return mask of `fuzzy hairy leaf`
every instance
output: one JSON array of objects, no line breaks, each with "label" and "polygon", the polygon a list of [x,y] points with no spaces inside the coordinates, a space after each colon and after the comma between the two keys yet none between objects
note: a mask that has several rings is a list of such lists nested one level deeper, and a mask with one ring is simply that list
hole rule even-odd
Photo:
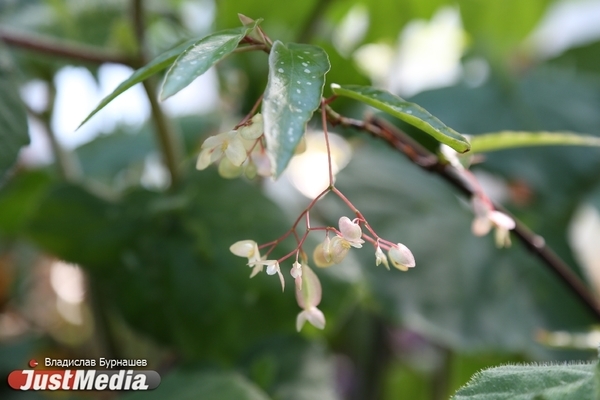
[{"label": "fuzzy hairy leaf", "polygon": [[320,103],[326,74],[330,67],[328,56],[321,48],[311,45],[290,43],[286,45],[279,41],[275,41],[269,57],[269,70],[268,83],[264,96],[262,109],[264,121],[264,130],[267,147],[267,152],[271,161],[273,177],[281,175],[294,153],[295,149],[304,133],[308,122]]},{"label": "fuzzy hairy leaf", "polygon": [[520,400],[533,399],[556,400],[593,400],[598,398],[598,386],[596,381],[597,367],[595,362],[586,364],[532,365],[509,365],[487,369],[476,374],[467,385],[459,389],[452,400],[494,400],[509,399]]}]

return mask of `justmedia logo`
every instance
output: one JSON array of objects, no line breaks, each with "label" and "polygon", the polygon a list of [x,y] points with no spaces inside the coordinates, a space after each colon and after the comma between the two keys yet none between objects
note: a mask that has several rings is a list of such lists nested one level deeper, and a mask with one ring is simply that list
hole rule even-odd
[{"label": "justmedia logo", "polygon": [[[74,390],[117,391],[141,391],[152,390],[159,386],[161,379],[159,374],[152,370],[108,370],[82,369],[74,370],[70,369],[58,370],[30,370],[16,370],[11,372],[8,377],[8,384],[12,389],[24,391],[35,390],[65,391]],[[31,360],[28,365],[34,369],[38,364],[35,360]]]}]

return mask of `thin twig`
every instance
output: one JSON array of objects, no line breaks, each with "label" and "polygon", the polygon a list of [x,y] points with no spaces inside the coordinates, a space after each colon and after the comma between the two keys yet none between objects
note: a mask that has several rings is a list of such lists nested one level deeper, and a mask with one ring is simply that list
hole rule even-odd
[{"label": "thin twig", "polygon": [[[464,194],[470,197],[475,193],[469,184],[461,178],[461,174],[451,165],[440,162],[438,157],[416,142],[400,129],[379,118],[371,117],[365,121],[348,118],[340,115],[328,107],[328,116],[330,123],[362,130],[377,138],[384,140],[392,147],[404,154],[414,163],[423,168],[440,176]],[[542,237],[532,232],[513,216],[511,216],[517,224],[513,232],[529,251],[533,253],[543,264],[555,274],[598,320],[600,320],[600,308],[594,296],[590,290],[573,271],[550,247],[546,245]],[[495,204],[495,208],[510,215],[504,208]]]},{"label": "thin twig", "polygon": [[0,32],[0,40],[10,46],[33,51],[40,53],[67,58],[78,61],[98,64],[107,63],[117,63],[136,67],[137,65],[135,60],[125,55],[116,53],[112,51],[108,51],[92,46],[84,45],[67,41],[42,37],[35,35],[19,33],[10,30],[2,29]]}]

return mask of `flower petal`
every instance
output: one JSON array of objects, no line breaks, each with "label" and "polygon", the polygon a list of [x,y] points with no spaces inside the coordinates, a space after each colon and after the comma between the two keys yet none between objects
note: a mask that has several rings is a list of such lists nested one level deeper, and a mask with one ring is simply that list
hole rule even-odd
[{"label": "flower petal", "polygon": [[312,307],[307,310],[306,311],[306,318],[310,324],[311,323],[314,326],[319,329],[324,329],[326,321],[325,320],[324,314],[316,307]]},{"label": "flower petal", "polygon": [[246,159],[247,155],[246,150],[240,138],[236,136],[230,139],[225,150],[225,156],[230,160],[233,165],[237,166],[241,166]]},{"label": "flower petal", "polygon": [[514,220],[509,216],[499,211],[492,211],[489,215],[490,221],[496,226],[503,229],[507,230],[511,230],[515,228],[516,224]]},{"label": "flower petal", "polygon": [[200,152],[200,153],[198,157],[196,165],[196,169],[200,170],[204,170],[205,169],[210,165],[211,161],[212,152],[211,149],[205,149]]},{"label": "flower petal", "polygon": [[399,243],[391,247],[388,253],[390,261],[394,267],[398,269],[406,272],[409,268],[413,268],[416,264],[412,252],[404,245]]},{"label": "flower petal", "polygon": [[219,164],[218,171],[220,176],[226,179],[231,179],[239,177],[242,174],[243,170],[241,166],[237,166],[232,163],[228,158],[222,158]]},{"label": "flower petal", "polygon": [[375,253],[376,259],[376,264],[377,266],[383,263],[385,267],[389,270],[390,269],[389,266],[387,257],[383,252],[380,247],[378,245]]},{"label": "flower petal", "polygon": [[316,306],[320,303],[322,295],[322,288],[319,280],[317,276],[308,265],[304,264],[302,266],[303,272],[302,277],[303,275],[301,290],[295,292],[298,305],[302,308],[305,309]]},{"label": "flower petal", "polygon": [[307,312],[303,310],[298,315],[296,321],[296,328],[299,333],[307,320],[307,315],[306,317]]},{"label": "flower petal", "polygon": [[214,149],[221,146],[228,138],[228,136],[229,132],[224,132],[217,135],[208,137],[203,143],[201,147],[203,149]]},{"label": "flower petal", "polygon": [[336,235],[331,241],[330,248],[332,261],[336,264],[340,263],[346,256],[351,246],[350,242],[344,238],[338,235]]},{"label": "flower petal", "polygon": [[254,258],[258,256],[258,260],[260,257],[257,243],[252,240],[243,240],[237,242],[230,246],[230,251],[235,255],[241,257]]},{"label": "flower petal", "polygon": [[[362,231],[358,223],[353,222],[347,217],[344,216],[339,219],[339,229],[344,239],[352,243],[353,242],[360,244],[365,242],[361,240],[362,235]],[[357,247],[362,247],[360,246],[354,246]]]},{"label": "flower petal", "polygon": [[316,266],[322,268],[328,267],[334,264],[330,256],[330,260],[328,261],[325,255],[325,253],[323,243],[319,243],[315,248],[315,249],[313,253],[313,259]]},{"label": "flower petal", "polygon": [[277,273],[279,277],[282,288],[282,293],[284,290],[285,286],[285,282],[283,274],[282,274],[280,269],[278,267],[277,272]]},{"label": "flower petal", "polygon": [[255,140],[259,138],[263,133],[263,118],[261,114],[257,113],[244,125],[239,128],[238,131],[240,135],[243,139],[250,140]]},{"label": "flower petal", "polygon": [[485,236],[490,231],[492,227],[492,223],[487,216],[477,216],[473,221],[471,227],[472,233],[476,236]]}]

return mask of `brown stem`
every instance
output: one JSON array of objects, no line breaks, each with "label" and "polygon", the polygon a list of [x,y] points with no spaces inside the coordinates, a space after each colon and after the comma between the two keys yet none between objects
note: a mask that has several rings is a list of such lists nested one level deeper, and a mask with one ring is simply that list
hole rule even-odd
[{"label": "brown stem", "polygon": [[[406,156],[414,163],[423,168],[440,176],[460,191],[469,197],[475,194],[468,182],[461,178],[461,174],[453,166],[441,162],[436,155],[432,153],[416,142],[400,129],[383,120],[371,116],[365,121],[348,118],[340,115],[328,107],[327,110],[330,123],[362,130],[375,137],[383,140]],[[556,275],[596,318],[600,321],[600,308],[593,294],[567,264],[548,246],[544,242],[543,238],[529,230],[526,226],[511,216],[516,221],[516,226],[513,232],[529,251],[533,253],[542,263]],[[500,206],[495,204],[495,208],[509,215],[507,211]]]},{"label": "brown stem", "polygon": [[[179,136],[177,135],[171,122],[165,114],[157,98],[157,87],[154,79],[151,78],[144,81],[143,84],[146,94],[151,106],[152,116],[156,130],[156,134],[166,166],[170,174],[172,186],[176,185],[180,179],[179,162],[182,158],[183,151]],[[138,45],[138,58],[140,63],[144,65],[147,60],[147,55],[145,35],[143,0],[132,0],[132,19],[135,33]]]},{"label": "brown stem", "polygon": [[137,66],[136,61],[130,57],[110,51],[107,51],[96,47],[74,43],[62,40],[48,38],[35,35],[19,33],[10,30],[2,29],[0,32],[0,40],[10,46],[33,51],[40,53],[67,58],[79,61],[98,64],[107,63],[115,63],[128,65],[133,67]]}]

